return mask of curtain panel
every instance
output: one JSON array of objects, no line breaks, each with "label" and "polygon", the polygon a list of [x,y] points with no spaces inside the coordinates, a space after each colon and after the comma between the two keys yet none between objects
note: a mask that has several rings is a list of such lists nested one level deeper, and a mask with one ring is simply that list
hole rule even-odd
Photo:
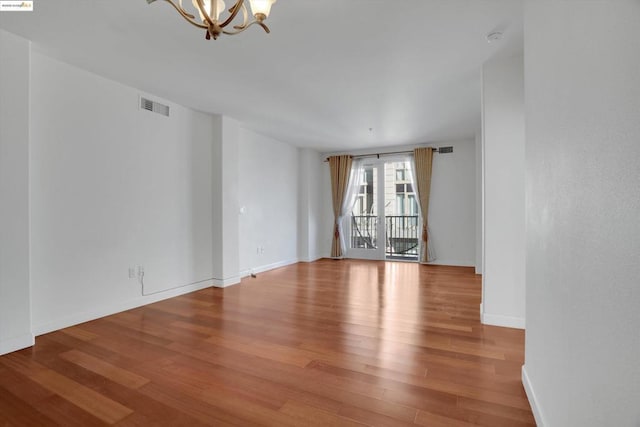
[{"label": "curtain panel", "polygon": [[424,263],[432,260],[430,257],[429,244],[428,219],[433,157],[434,149],[429,147],[427,148],[416,148],[414,151],[415,174],[417,194],[423,222],[421,239],[420,262]]},{"label": "curtain panel", "polygon": [[336,258],[343,257],[342,230],[341,222],[343,214],[346,196],[352,168],[352,157],[349,155],[341,155],[328,157],[330,169],[332,196],[332,200],[334,216],[334,224],[331,253],[331,257]]}]

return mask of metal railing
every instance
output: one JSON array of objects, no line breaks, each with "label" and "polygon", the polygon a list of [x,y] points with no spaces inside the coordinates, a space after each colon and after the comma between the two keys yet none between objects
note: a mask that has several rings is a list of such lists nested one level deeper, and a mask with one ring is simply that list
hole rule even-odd
[{"label": "metal railing", "polygon": [[377,248],[377,234],[378,216],[356,216],[352,215],[351,232],[351,248],[366,249],[373,249]]},{"label": "metal railing", "polygon": [[[386,233],[385,252],[386,257],[392,259],[417,259],[418,255],[419,242],[418,238],[419,220],[417,215],[396,215],[394,216],[385,216],[385,229]],[[378,220],[378,216],[352,216],[351,227],[351,248],[372,249],[377,248],[378,240],[377,232]]]},{"label": "metal railing", "polygon": [[408,258],[417,259],[418,255],[418,225],[419,220],[417,215],[411,216],[386,216],[386,238],[387,242],[386,249],[386,256],[389,258]]}]

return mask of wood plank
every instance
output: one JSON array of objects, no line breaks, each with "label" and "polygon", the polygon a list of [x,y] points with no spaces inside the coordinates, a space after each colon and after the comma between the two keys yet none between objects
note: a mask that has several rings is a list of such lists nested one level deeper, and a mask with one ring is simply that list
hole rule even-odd
[{"label": "wood plank", "polygon": [[[238,418],[203,401],[196,396],[191,395],[176,387],[172,388],[168,388],[152,382],[139,389],[140,393],[148,397],[165,406],[166,408],[175,412],[186,414],[204,424],[218,426],[223,426],[242,425],[238,422]],[[157,425],[162,425],[165,423],[161,422]]]},{"label": "wood plank", "polygon": [[59,354],[59,357],[76,364],[84,368],[100,375],[112,381],[133,389],[139,388],[149,382],[149,380],[141,376],[103,361],[97,358],[77,350],[73,350]]},{"label": "wood plank", "polygon": [[133,412],[133,411],[125,406],[106,397],[53,371],[44,371],[31,376],[32,379],[41,385],[57,394],[100,419],[110,424],[119,421]]},{"label": "wood plank", "polygon": [[478,425],[472,424],[461,420],[457,420],[453,418],[428,412],[426,411],[419,410],[415,420],[415,424],[422,426],[429,427],[474,427]]},{"label": "wood plank", "polygon": [[4,388],[0,388],[0,425],[5,426],[41,426],[46,427],[54,424],[53,420],[39,412],[34,410],[29,404],[10,393],[5,392]]},{"label": "wood plank", "polygon": [[62,397],[75,405],[107,423],[112,424],[121,420],[132,413],[132,410],[117,402],[104,396],[85,386],[74,381],[63,375],[46,368],[38,363],[31,361],[25,357],[14,353],[4,358],[0,358],[0,362],[19,371],[41,386]]},{"label": "wood plank", "polygon": [[290,416],[296,420],[294,424],[322,427],[341,426],[362,427],[368,425],[346,417],[323,411],[312,406],[291,400],[290,400],[281,408],[281,412]]},{"label": "wood plank", "polygon": [[72,328],[67,328],[60,331],[62,333],[84,341],[89,341],[98,337],[98,335],[87,331],[79,327],[70,327]]}]

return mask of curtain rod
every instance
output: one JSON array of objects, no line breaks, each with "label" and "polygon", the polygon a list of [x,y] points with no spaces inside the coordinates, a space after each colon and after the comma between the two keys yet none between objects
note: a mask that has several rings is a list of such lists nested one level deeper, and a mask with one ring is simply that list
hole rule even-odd
[{"label": "curtain rod", "polygon": [[[409,150],[405,151],[399,151],[393,152],[377,153],[369,154],[357,155],[353,155],[350,157],[354,158],[358,158],[377,157],[379,160],[380,156],[383,156],[389,155],[406,154],[412,154],[415,152],[412,150]],[[435,154],[439,152],[438,148],[430,147],[425,147],[428,148],[432,148]],[[329,162],[328,158],[327,157],[324,161],[325,162]]]}]

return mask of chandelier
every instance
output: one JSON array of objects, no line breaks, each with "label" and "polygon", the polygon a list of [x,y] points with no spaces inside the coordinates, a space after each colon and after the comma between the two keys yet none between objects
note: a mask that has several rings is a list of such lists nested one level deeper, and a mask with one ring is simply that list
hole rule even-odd
[{"label": "chandelier", "polygon": [[[226,6],[223,0],[192,0],[193,6],[200,16],[201,22],[198,22],[195,16],[183,8],[182,0],[178,0],[177,4],[174,0],[163,0],[169,3],[177,10],[180,15],[193,25],[206,30],[206,34],[205,38],[208,40],[212,37],[216,39],[222,34],[233,35],[242,32],[254,24],[258,25],[264,29],[267,34],[271,32],[264,22],[269,15],[272,4],[277,0],[249,0],[250,5],[253,17],[250,21],[248,12],[243,0],[236,0],[235,4],[227,11],[228,15],[222,21],[220,18]],[[241,11],[243,15],[243,23],[232,26],[233,30],[225,28],[236,20]],[[157,0],[147,0],[148,5]]]}]

